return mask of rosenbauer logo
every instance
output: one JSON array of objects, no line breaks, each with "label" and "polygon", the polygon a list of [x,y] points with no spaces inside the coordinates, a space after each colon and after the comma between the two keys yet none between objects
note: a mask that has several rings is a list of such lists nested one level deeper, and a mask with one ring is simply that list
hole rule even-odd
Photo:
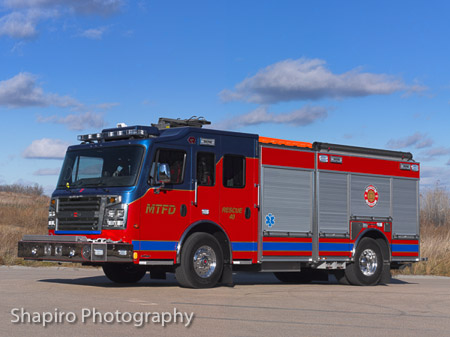
[{"label": "rosenbauer logo", "polygon": [[369,207],[373,207],[377,204],[379,197],[379,195],[375,186],[371,185],[370,185],[366,187],[364,194],[364,198],[366,203]]}]

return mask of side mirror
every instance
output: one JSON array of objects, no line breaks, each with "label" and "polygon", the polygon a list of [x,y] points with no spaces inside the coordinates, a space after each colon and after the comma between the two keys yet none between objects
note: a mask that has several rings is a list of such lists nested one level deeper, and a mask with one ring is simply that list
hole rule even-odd
[{"label": "side mirror", "polygon": [[161,184],[163,185],[166,183],[170,183],[171,179],[170,168],[168,164],[166,163],[158,163],[157,170],[157,174],[156,181]]}]

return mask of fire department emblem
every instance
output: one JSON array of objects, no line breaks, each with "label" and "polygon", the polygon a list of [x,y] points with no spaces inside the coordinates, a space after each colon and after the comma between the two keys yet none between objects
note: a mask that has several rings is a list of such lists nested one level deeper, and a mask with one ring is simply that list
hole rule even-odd
[{"label": "fire department emblem", "polygon": [[371,185],[370,185],[366,187],[364,194],[364,198],[366,203],[369,207],[373,207],[377,204],[379,197],[379,196],[378,192],[375,186]]}]

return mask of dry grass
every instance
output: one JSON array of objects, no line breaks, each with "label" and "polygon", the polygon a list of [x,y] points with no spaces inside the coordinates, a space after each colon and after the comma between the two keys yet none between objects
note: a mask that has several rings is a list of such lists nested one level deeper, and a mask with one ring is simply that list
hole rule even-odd
[{"label": "dry grass", "polygon": [[[450,198],[448,193],[437,185],[434,189],[425,191],[421,198],[421,257],[428,257],[428,261],[413,264],[411,268],[404,269],[401,273],[406,274],[437,275],[450,276]],[[44,196],[11,192],[0,192],[0,265],[4,264],[9,265],[17,264],[28,265],[42,265],[44,264],[17,258],[17,242],[26,234],[46,234],[49,198]]]},{"label": "dry grass", "polygon": [[420,249],[422,257],[427,257],[428,261],[413,264],[411,268],[407,268],[400,273],[405,274],[432,275],[450,276],[450,197],[446,190],[441,188],[437,185],[434,189],[425,191],[421,198],[421,211],[420,215],[421,227],[421,236]]},{"label": "dry grass", "polygon": [[437,227],[431,224],[425,224],[421,230],[421,256],[429,258],[427,262],[414,263],[411,268],[407,268],[400,273],[406,274],[433,275],[450,276],[450,226],[445,226]]},{"label": "dry grass", "polygon": [[29,194],[25,194],[10,192],[0,192],[0,264],[12,265],[13,264],[21,264],[32,265],[36,263],[17,258],[17,242],[26,234],[47,234],[47,224],[49,197]]}]

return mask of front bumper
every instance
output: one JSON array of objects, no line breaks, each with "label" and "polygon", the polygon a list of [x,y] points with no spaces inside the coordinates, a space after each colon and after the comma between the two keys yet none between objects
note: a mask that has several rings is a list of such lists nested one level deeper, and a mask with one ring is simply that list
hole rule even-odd
[{"label": "front bumper", "polygon": [[56,262],[91,263],[114,262],[124,263],[129,262],[133,262],[133,248],[132,244],[112,242],[105,240],[92,240],[88,239],[84,236],[60,236],[38,235],[25,235],[22,240],[18,242],[18,256],[27,260],[49,261]]}]

